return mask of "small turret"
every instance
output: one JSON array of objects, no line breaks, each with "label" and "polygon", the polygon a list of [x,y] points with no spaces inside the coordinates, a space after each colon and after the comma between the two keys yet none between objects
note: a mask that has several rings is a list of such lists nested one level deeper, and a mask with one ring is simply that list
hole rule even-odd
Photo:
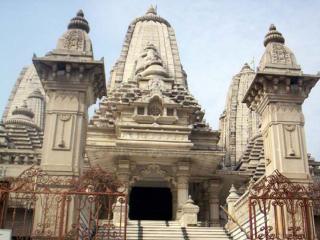
[{"label": "small turret", "polygon": [[275,72],[279,73],[279,71],[285,73],[290,72],[295,73],[301,73],[301,69],[297,62],[294,54],[289,48],[284,45],[285,41],[283,36],[276,28],[274,24],[270,25],[268,33],[266,35],[263,43],[266,48],[264,53],[261,59],[259,64],[258,71],[271,72]]},{"label": "small turret", "polygon": [[45,103],[44,96],[40,90],[39,88],[35,90],[28,96],[28,105],[32,110],[34,114],[34,118],[33,119],[34,123],[42,129],[44,128],[44,119]]},{"label": "small turret", "polygon": [[67,56],[71,59],[77,57],[81,57],[85,60],[93,60],[93,55],[92,44],[88,34],[90,30],[88,21],[84,18],[84,14],[82,10],[79,10],[76,16],[70,20],[67,29],[68,29],[59,39],[57,43],[56,49],[53,50],[45,56],[52,56],[56,58],[66,57]]}]

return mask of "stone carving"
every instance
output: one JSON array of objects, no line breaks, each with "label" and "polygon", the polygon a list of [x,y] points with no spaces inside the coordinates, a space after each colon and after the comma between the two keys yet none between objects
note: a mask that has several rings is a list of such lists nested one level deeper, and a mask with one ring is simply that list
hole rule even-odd
[{"label": "stone carving", "polygon": [[148,108],[148,115],[158,116],[162,115],[163,109],[162,103],[159,98],[153,98],[150,102]]},{"label": "stone carving", "polygon": [[167,172],[163,170],[162,170],[160,166],[156,164],[152,164],[148,165],[145,169],[141,171],[141,175],[144,177],[151,177],[158,176],[163,177],[167,176]]},{"label": "stone carving", "polygon": [[70,148],[70,144],[73,133],[73,119],[71,114],[67,113],[61,113],[57,115],[56,128],[54,145],[54,149],[62,149],[69,150]]},{"label": "stone carving", "polygon": [[300,157],[300,154],[298,141],[297,130],[296,132],[297,127],[294,125],[286,124],[288,125],[284,125],[284,132],[286,152],[286,157],[290,158],[294,157],[295,158]]},{"label": "stone carving", "polygon": [[[77,98],[78,97],[78,93],[69,91],[60,91],[54,95],[56,99],[60,99],[59,98],[63,101],[66,100],[70,101],[74,98]],[[50,98],[50,95],[49,96]]]},{"label": "stone carving", "polygon": [[64,48],[68,49],[69,50],[82,50],[84,46],[83,45],[84,42],[83,37],[81,30],[74,30],[72,31],[68,31],[65,36]]},{"label": "stone carving", "polygon": [[144,140],[167,141],[188,141],[188,137],[187,133],[185,134],[171,133],[165,132],[161,133],[153,132],[128,132],[124,130],[121,130],[120,137],[121,139],[136,140]]},{"label": "stone carving", "polygon": [[163,77],[168,77],[168,73],[164,67],[161,57],[156,47],[153,43],[148,42],[142,53],[138,59],[136,63],[136,67],[135,74],[136,76],[139,75],[139,77],[153,76],[155,75]]},{"label": "stone carving", "polygon": [[160,93],[163,86],[163,84],[161,80],[157,78],[150,80],[149,83],[149,89],[153,92]]},{"label": "stone carving", "polygon": [[71,119],[71,114],[69,114],[63,113],[65,114],[60,114],[58,115],[60,120],[62,121],[62,127],[61,140],[59,144],[58,145],[59,147],[64,148],[65,146],[64,136],[65,128],[65,123]]},{"label": "stone carving", "polygon": [[287,51],[285,47],[281,44],[273,44],[272,47],[271,58],[271,62],[275,64],[288,64],[288,65],[292,64],[292,61],[290,56],[290,52]]}]

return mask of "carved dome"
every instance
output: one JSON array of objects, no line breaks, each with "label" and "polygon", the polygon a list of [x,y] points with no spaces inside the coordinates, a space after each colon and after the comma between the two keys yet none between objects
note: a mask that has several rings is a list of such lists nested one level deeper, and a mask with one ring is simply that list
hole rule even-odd
[{"label": "carved dome", "polygon": [[269,28],[269,32],[266,35],[264,41],[264,46],[266,47],[269,42],[276,42],[284,44],[285,42],[285,40],[281,33],[277,31],[275,25],[273,24],[271,24]]},{"label": "carved dome", "polygon": [[70,56],[74,55],[78,56],[80,55],[88,57],[93,57],[92,44],[88,34],[90,28],[89,27],[88,21],[84,18],[84,14],[82,10],[80,10],[75,17],[71,19],[68,26],[68,30],[59,38],[56,49],[49,53],[48,55],[70,55]]},{"label": "carved dome", "polygon": [[72,18],[68,26],[68,29],[81,29],[89,33],[90,29],[88,22],[84,17],[84,14],[82,10],[79,10],[76,17]]},{"label": "carved dome", "polygon": [[277,31],[276,27],[272,23],[269,29],[269,31],[266,35],[264,41],[264,45],[266,48],[264,53],[260,61],[258,71],[284,72],[282,71],[289,72],[300,72],[301,69],[297,62],[294,54],[289,48],[284,45],[285,40],[281,33]]}]

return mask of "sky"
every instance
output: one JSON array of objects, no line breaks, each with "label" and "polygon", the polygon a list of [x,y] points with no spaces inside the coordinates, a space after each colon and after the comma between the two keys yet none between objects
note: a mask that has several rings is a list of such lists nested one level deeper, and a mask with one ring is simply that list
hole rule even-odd
[{"label": "sky", "polygon": [[[109,71],[119,56],[129,23],[135,18],[144,14],[151,4],[157,5],[158,14],[168,20],[175,30],[180,54],[181,61],[188,76],[188,82],[190,91],[198,100],[206,112],[206,119],[213,129],[219,129],[219,117],[224,108],[227,91],[233,75],[237,74],[245,62],[257,66],[264,51],[263,40],[271,23],[275,24],[286,40],[286,44],[294,53],[305,74],[315,74],[320,71],[320,0],[273,0],[265,1],[243,0],[231,1],[199,0],[69,0],[0,0],[0,28],[1,32],[0,49],[0,112],[3,112],[11,90],[23,66],[31,64],[31,60],[34,53],[40,56],[55,48],[57,40],[65,31],[70,19],[74,16],[79,9],[83,9],[91,29],[90,34],[96,59],[105,58],[106,79],[109,79]],[[316,159],[320,161],[320,83],[314,88],[303,106],[305,121],[307,149]]]}]

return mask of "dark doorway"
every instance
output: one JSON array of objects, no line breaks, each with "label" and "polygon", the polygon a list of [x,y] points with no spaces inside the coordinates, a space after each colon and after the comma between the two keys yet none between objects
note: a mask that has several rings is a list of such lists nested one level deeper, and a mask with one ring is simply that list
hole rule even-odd
[{"label": "dark doorway", "polygon": [[129,218],[132,220],[172,220],[172,196],[171,192],[169,188],[162,188],[140,187],[133,187],[130,194],[129,209]]}]

